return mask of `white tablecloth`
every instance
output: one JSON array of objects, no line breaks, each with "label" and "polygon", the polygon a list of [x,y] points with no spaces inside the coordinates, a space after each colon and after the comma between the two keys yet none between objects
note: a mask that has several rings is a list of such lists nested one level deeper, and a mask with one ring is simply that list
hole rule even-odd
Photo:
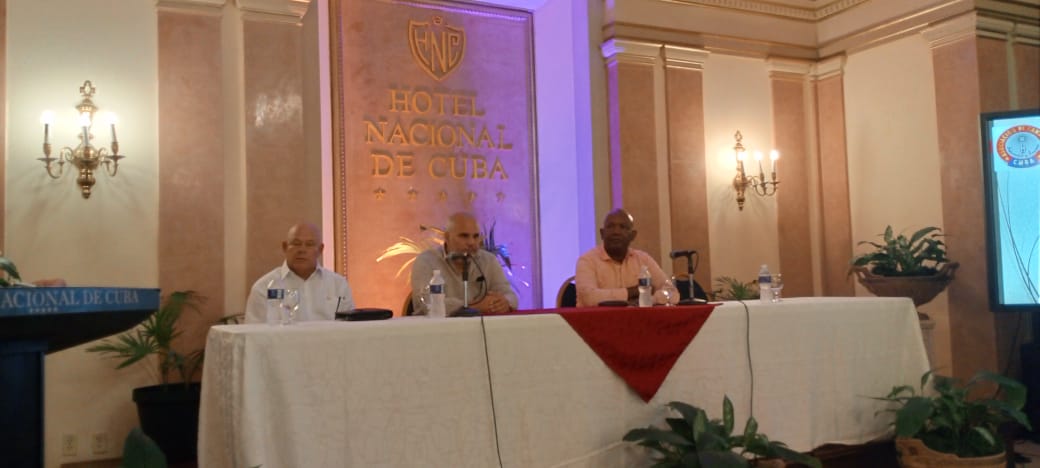
[{"label": "white tablecloth", "polygon": [[652,401],[645,403],[613,374],[557,314],[449,319],[413,317],[374,322],[310,322],[292,326],[238,325],[213,327],[208,336],[200,418],[199,459],[201,467],[315,468],[320,467],[497,467],[496,420],[503,467],[623,467],[643,464],[644,450],[620,441],[627,429],[662,423],[668,401],[680,400],[705,408],[710,417],[720,417],[723,394],[733,401],[739,431],[750,412],[751,376],[748,365],[748,339],[754,378],[754,413],[762,433],[804,452],[825,443],[863,443],[886,433],[888,420],[873,416],[881,404],[866,397],[885,395],[894,384],[916,384],[928,365],[915,309],[908,299],[866,298],[803,298],[766,305],[749,302],[750,316],[739,302],[720,305],[682,355]]}]

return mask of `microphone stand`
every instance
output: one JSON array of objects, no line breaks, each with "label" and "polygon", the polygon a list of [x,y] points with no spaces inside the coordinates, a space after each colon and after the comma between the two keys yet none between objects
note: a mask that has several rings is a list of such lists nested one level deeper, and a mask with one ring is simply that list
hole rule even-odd
[{"label": "microphone stand", "polygon": [[703,302],[695,297],[694,274],[694,266],[692,260],[693,251],[682,256],[687,260],[688,284],[688,298],[679,301],[679,305],[689,305],[701,303]]},{"label": "microphone stand", "polygon": [[463,283],[463,308],[451,315],[453,316],[460,317],[468,317],[481,315],[477,309],[470,308],[468,303],[469,299],[468,292],[468,282],[469,254],[462,255],[463,265],[462,275]]}]

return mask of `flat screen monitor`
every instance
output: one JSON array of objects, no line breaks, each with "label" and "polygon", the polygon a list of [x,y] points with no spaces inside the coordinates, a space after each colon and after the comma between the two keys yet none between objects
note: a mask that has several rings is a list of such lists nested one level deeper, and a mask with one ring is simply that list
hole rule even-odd
[{"label": "flat screen monitor", "polygon": [[995,311],[1040,312],[1040,109],[1005,112],[987,113],[981,115],[981,129],[985,192],[989,294],[990,306]]}]

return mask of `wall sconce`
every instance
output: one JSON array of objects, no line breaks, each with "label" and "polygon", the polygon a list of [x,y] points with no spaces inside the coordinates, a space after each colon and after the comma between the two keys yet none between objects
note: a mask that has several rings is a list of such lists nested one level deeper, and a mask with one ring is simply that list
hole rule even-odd
[{"label": "wall sconce", "polygon": [[780,182],[776,177],[777,163],[780,155],[776,149],[770,151],[769,156],[771,163],[771,177],[767,181],[762,165],[763,156],[761,152],[756,151],[753,158],[758,162],[759,175],[748,177],[745,172],[744,165],[747,153],[742,143],[742,133],[738,130],[734,135],[736,143],[733,148],[737,166],[737,174],[734,178],[733,185],[737,193],[738,210],[742,210],[745,200],[745,193],[750,186],[752,192],[762,196],[771,196],[775,194]]},{"label": "wall sconce", "polygon": [[[118,154],[119,148],[115,129],[116,119],[114,114],[105,113],[102,119],[104,124],[109,124],[111,132],[111,155],[106,148],[95,148],[91,143],[92,136],[91,131],[97,109],[92,100],[96,89],[88,79],[79,89],[83,99],[76,105],[78,116],[78,124],[81,129],[79,137],[81,141],[75,148],[63,147],[58,157],[51,157],[51,145],[49,135],[50,127],[54,120],[54,112],[44,111],[40,121],[44,125],[43,158],[36,158],[44,163],[48,175],[55,180],[63,175],[65,163],[71,163],[79,172],[76,181],[81,190],[82,197],[86,199],[90,197],[92,187],[95,183],[94,171],[103,164],[107,173],[114,177],[117,173],[119,160],[126,157]],[[57,162],[57,169],[55,173],[52,163]]]}]

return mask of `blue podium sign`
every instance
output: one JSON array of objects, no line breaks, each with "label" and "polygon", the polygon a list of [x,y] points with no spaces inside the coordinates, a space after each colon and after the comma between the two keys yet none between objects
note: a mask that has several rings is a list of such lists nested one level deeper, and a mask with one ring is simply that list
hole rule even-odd
[{"label": "blue podium sign", "polygon": [[22,288],[0,288],[0,317],[7,316],[76,313],[103,311],[149,310],[157,310],[160,301],[158,289],[99,287],[52,287]]},{"label": "blue podium sign", "polygon": [[0,289],[0,383],[0,422],[0,448],[5,468],[43,467],[43,416],[44,354],[54,352],[130,329],[145,319],[159,308],[160,298],[159,290],[150,288],[17,287]]}]

